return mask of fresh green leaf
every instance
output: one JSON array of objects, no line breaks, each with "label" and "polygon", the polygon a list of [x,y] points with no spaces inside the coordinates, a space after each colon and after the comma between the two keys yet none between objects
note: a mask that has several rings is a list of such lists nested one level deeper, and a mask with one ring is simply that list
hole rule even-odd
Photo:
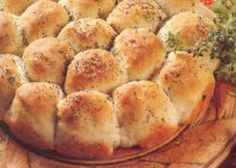
[{"label": "fresh green leaf", "polygon": [[[168,47],[174,50],[174,51],[181,50],[187,51],[193,53],[194,56],[200,56],[204,55],[204,52],[208,51],[209,48],[211,48],[210,55],[212,59],[216,58],[220,60],[221,62],[219,69],[216,72],[216,78],[222,78],[226,81],[231,83],[234,88],[236,88],[236,0],[216,0],[214,7],[216,13],[218,14],[219,20],[217,23],[219,28],[218,30],[209,34],[207,39],[198,42],[195,47],[189,49],[182,41],[178,34],[176,35],[169,33],[168,43]],[[230,94],[232,95],[236,95],[236,89],[235,89],[233,89]]]},{"label": "fresh green leaf", "polygon": [[222,5],[222,0],[216,0],[215,4],[214,5],[214,10],[216,10],[220,9],[220,8]]}]

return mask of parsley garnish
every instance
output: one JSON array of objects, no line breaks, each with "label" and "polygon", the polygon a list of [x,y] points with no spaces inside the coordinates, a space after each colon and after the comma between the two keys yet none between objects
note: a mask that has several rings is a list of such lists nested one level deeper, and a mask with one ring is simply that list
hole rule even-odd
[{"label": "parsley garnish", "polygon": [[218,14],[219,20],[215,21],[218,26],[217,31],[211,32],[206,40],[199,41],[194,48],[186,47],[179,37],[179,35],[174,35],[171,33],[169,33],[168,42],[168,47],[173,49],[175,51],[182,50],[187,51],[192,53],[196,56],[200,56],[204,55],[204,52],[208,51],[209,53],[209,48],[211,48],[210,55],[212,59],[217,58],[221,61],[220,66],[215,74],[217,78],[222,78],[226,81],[233,85],[232,92],[229,94],[236,96],[236,0],[216,0],[214,7],[214,11]]}]

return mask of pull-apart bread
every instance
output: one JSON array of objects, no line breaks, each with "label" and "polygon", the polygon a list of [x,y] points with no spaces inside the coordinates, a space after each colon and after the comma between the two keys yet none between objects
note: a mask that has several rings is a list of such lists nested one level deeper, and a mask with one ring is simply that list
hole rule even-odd
[{"label": "pull-apart bread", "polygon": [[107,19],[107,21],[117,32],[121,32],[123,30],[127,28],[146,28],[154,33],[160,25],[162,21],[166,16],[164,12],[163,13],[160,7],[155,0],[125,0],[121,2],[120,2],[109,15]]},{"label": "pull-apart bread", "polygon": [[58,107],[58,111],[57,115],[58,119],[58,122],[56,130],[56,150],[63,155],[74,157],[87,158],[98,158],[106,156],[112,155],[113,151],[119,144],[120,137],[119,134],[119,127],[115,113],[114,105],[110,99],[106,94],[100,92],[94,91],[82,91],[78,92],[75,92],[65,98],[59,102]]},{"label": "pull-apart bread", "polygon": [[123,67],[126,69],[129,80],[136,80],[149,79],[153,72],[153,71],[157,70],[161,68],[166,56],[166,50],[164,46],[157,36],[153,33],[143,28],[130,28],[123,31],[116,37],[112,51],[117,59],[122,63]]},{"label": "pull-apart bread", "polygon": [[177,36],[187,47],[192,48],[200,40],[206,39],[209,33],[217,29],[215,22],[215,14],[196,0],[95,0],[0,0],[0,120],[8,125],[10,132],[23,143],[39,150],[53,151],[62,157],[69,157],[83,159],[99,159],[110,158],[120,148],[129,148],[142,149],[155,147],[169,140],[181,126],[200,122],[204,115],[213,94],[215,85],[214,71],[218,65],[217,60],[211,60],[207,51],[203,57],[194,56],[183,51],[170,52],[174,49],[168,47],[167,40],[170,33]]},{"label": "pull-apart bread", "polygon": [[25,71],[23,65],[23,61],[18,57],[14,55],[8,54],[4,54],[0,55],[0,120],[3,120],[4,115],[11,104],[11,102],[14,97],[16,89],[19,87],[23,84],[27,82],[27,79],[25,75]]},{"label": "pull-apart bread", "polygon": [[134,81],[121,86],[116,89],[113,94],[114,102],[116,107],[117,115],[120,127],[121,147],[131,147],[137,145],[146,148],[151,147],[159,142],[163,142],[167,138],[176,130],[178,123],[178,116],[174,107],[172,103],[165,93],[161,86],[149,81]]},{"label": "pull-apart bread", "polygon": [[59,86],[52,84],[42,82],[38,83],[31,82],[33,83],[28,83],[23,85],[16,90],[15,97],[9,110],[5,117],[6,121],[9,126],[10,130],[17,138],[21,140],[25,143],[43,150],[52,150],[54,147],[54,139],[56,119],[57,104],[59,100],[63,98],[63,93]]},{"label": "pull-apart bread", "polygon": [[[175,15],[165,23],[163,27],[159,30],[158,35],[158,36],[167,48],[168,44],[168,41],[170,33],[171,34],[177,38],[182,43],[185,48],[185,50],[191,50],[196,44],[197,43],[208,38],[209,33],[218,29],[214,21],[207,18],[192,11],[186,11]],[[209,55],[209,51],[211,50],[210,46],[207,53],[203,53],[203,57],[206,62],[210,62],[208,66],[214,71],[217,68],[219,64],[219,60],[217,59],[211,59]],[[168,52],[172,50],[172,48],[168,48]]]},{"label": "pull-apart bread", "polygon": [[166,64],[161,71],[156,81],[163,87],[170,99],[173,103],[175,107],[180,118],[180,123],[186,123],[197,122],[201,119],[205,112],[208,106],[213,94],[215,85],[215,79],[212,70],[202,57],[194,57],[185,52],[174,52],[169,55]]},{"label": "pull-apart bread", "polygon": [[16,17],[7,12],[3,11],[4,12],[0,12],[0,54],[7,53],[17,54],[21,54],[24,48],[23,40],[23,36],[21,33],[20,27],[15,26],[19,23],[19,18]]},{"label": "pull-apart bread", "polygon": [[182,12],[173,16],[170,20],[168,20],[158,33],[158,35],[163,42],[167,43],[169,33],[173,34],[178,36],[184,44],[190,47],[194,46],[199,40],[203,40],[207,38],[208,34],[213,31],[216,30],[216,26],[214,22],[211,20],[191,11],[186,11],[188,12]]}]

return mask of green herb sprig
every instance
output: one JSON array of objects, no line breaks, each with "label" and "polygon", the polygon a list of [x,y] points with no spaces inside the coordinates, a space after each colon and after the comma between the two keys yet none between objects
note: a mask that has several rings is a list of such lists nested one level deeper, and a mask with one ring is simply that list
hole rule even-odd
[{"label": "green herb sprig", "polygon": [[230,94],[236,96],[236,0],[216,0],[214,6],[214,10],[218,15],[219,18],[214,22],[218,25],[217,31],[211,32],[206,40],[201,40],[197,43],[195,47],[190,48],[183,43],[180,38],[178,34],[174,35],[170,32],[167,41],[169,49],[170,47],[175,51],[186,51],[191,52],[194,56],[203,56],[205,51],[209,52],[209,48],[211,48],[210,55],[212,59],[216,58],[221,61],[220,66],[215,74],[217,78],[222,78],[226,81],[233,85],[232,91]]}]

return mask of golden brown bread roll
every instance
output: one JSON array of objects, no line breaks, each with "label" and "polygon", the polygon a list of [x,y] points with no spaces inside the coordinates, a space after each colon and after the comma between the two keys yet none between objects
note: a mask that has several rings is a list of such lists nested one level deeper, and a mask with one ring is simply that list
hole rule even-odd
[{"label": "golden brown bread roll", "polygon": [[24,83],[28,81],[27,80],[25,76],[25,72],[23,66],[23,61],[18,57],[13,55],[7,54],[2,54],[4,55],[0,55],[0,120],[3,120],[5,114],[8,109],[13,98],[15,93],[15,90]]},{"label": "golden brown bread roll", "polygon": [[[207,39],[210,32],[215,31],[217,28],[216,24],[213,21],[206,18],[196,13],[189,11],[187,12],[183,12],[178,14],[174,16],[168,21],[166,22],[165,26],[162,27],[158,34],[159,38],[165,43],[166,47],[168,43],[168,36],[170,32],[177,38],[182,42],[185,47],[185,50],[190,49],[195,46],[198,41],[201,40]],[[208,52],[203,53],[203,54],[205,62],[208,63],[212,70],[214,70],[218,67],[219,63],[219,59],[211,59]],[[168,50],[173,50],[170,48],[168,48]],[[211,48],[209,48],[210,52]]]},{"label": "golden brown bread roll", "polygon": [[104,0],[97,0],[99,3],[99,17],[104,18],[102,19],[106,19],[110,13],[111,13],[114,8],[116,4],[116,0],[108,0],[110,1]]},{"label": "golden brown bread roll", "polygon": [[188,11],[193,11],[207,18],[212,20],[216,18],[216,14],[201,3],[200,0],[156,0],[160,5],[161,7],[164,11],[170,17],[177,14],[181,12]]},{"label": "golden brown bread roll", "polygon": [[69,63],[69,62],[74,56],[74,52],[68,43],[60,41],[53,37],[47,37],[49,38],[45,38],[37,40],[31,43],[26,49],[23,55],[23,59],[25,63],[25,67],[26,69],[27,75],[31,81],[45,81],[55,83],[61,85],[63,85],[64,80],[66,72],[66,68]]},{"label": "golden brown bread roll", "polygon": [[194,57],[190,55],[185,52],[174,52],[170,54],[170,55],[166,65],[164,66],[159,75],[157,82],[164,88],[171,100],[174,104],[177,111],[180,116],[180,123],[190,123],[201,118],[206,110],[213,95],[214,90],[215,86],[215,80],[212,69],[210,68],[208,63],[205,63],[204,59],[200,57]]},{"label": "golden brown bread roll", "polygon": [[168,139],[173,133],[177,129],[178,123],[178,117],[175,109],[173,105],[167,96],[164,92],[162,88],[155,83],[148,81],[142,81],[136,82],[127,83],[116,89],[113,94],[114,102],[117,108],[118,121],[120,125],[121,147],[130,147],[138,145],[143,148],[149,148],[161,143]]},{"label": "golden brown bread roll", "polygon": [[161,23],[164,18],[166,17],[164,13],[160,10],[160,6],[154,1],[156,0],[124,0],[115,7],[115,8],[110,14],[107,19],[107,21],[117,32],[121,32],[123,30],[127,28],[146,28],[153,32],[155,32],[157,28]]},{"label": "golden brown bread roll", "polygon": [[117,0],[108,0],[110,1],[104,0],[59,0],[59,4],[60,4],[67,9],[71,16],[72,16],[73,20],[90,17],[93,18],[106,18],[110,12],[111,12],[115,5],[116,1]]},{"label": "golden brown bread roll", "polygon": [[60,33],[58,37],[61,40],[67,41],[73,48],[74,50],[78,52],[83,51],[87,49],[96,48],[108,49],[111,45],[112,41],[115,37],[116,33],[104,20],[91,18],[88,18],[84,19],[80,19],[72,22],[65,26],[61,32]]},{"label": "golden brown bread roll", "polygon": [[29,43],[37,39],[50,36],[56,36],[64,25],[68,22],[69,18],[69,16],[65,9],[55,2],[54,2],[50,0],[39,0],[26,9],[26,10],[21,17],[22,24],[24,32],[25,37],[28,42]]},{"label": "golden brown bread roll", "polygon": [[104,92],[108,92],[123,83],[127,80],[126,74],[118,62],[115,58],[112,53],[101,49],[90,49],[92,50],[87,50],[76,55],[74,59],[71,63],[68,68],[65,85],[65,89],[68,94],[85,89],[93,89]]},{"label": "golden brown bread roll", "polygon": [[34,2],[38,1],[36,0],[0,0],[0,9],[6,10],[7,11],[11,13],[16,15],[20,15],[28,6]]},{"label": "golden brown bread roll", "polygon": [[160,30],[158,34],[158,35],[162,41],[166,43],[167,47],[167,43],[169,32],[178,37],[184,44],[185,45],[191,47],[195,45],[199,40],[202,40],[207,38],[209,33],[216,29],[216,26],[213,21],[201,16],[202,15],[197,14],[193,12],[189,11],[190,12],[183,12],[178,14],[174,16],[168,21],[165,24]]},{"label": "golden brown bread roll", "polygon": [[[28,7],[33,3],[38,1],[40,0],[0,0],[0,10],[4,10],[9,12],[15,15],[21,15],[27,7]],[[59,1],[57,0],[52,0],[55,1]]]},{"label": "golden brown bread roll", "polygon": [[56,109],[57,102],[61,99],[63,95],[62,91],[59,86],[52,84],[41,82],[43,83],[28,83],[23,85],[17,89],[16,94],[10,109],[6,114],[5,119],[9,127],[11,132],[20,140],[29,145],[41,150],[52,150],[54,147],[54,140],[55,126],[56,118],[55,118],[57,107]]},{"label": "golden brown bread roll", "polygon": [[162,65],[164,61],[166,52],[165,48],[156,35],[146,29],[143,28],[133,29],[130,28],[123,31],[122,32],[115,40],[114,46],[112,50],[117,59],[121,61],[126,69],[128,74],[128,78],[129,80],[133,80],[148,79],[155,69],[159,69]]},{"label": "golden brown bread roll", "polygon": [[0,54],[7,53],[17,54],[21,54],[23,50],[24,47],[21,32],[19,28],[17,26],[18,19],[9,13],[7,12],[1,12],[0,10]]},{"label": "golden brown bread roll", "polygon": [[114,110],[113,105],[108,96],[102,93],[95,91],[90,91],[86,92],[82,91],[80,92],[76,92],[68,96],[59,103],[58,108],[58,121],[56,137],[56,150],[61,154],[67,156],[88,159],[103,158],[112,154],[113,153],[113,149],[119,145],[119,129]]}]

